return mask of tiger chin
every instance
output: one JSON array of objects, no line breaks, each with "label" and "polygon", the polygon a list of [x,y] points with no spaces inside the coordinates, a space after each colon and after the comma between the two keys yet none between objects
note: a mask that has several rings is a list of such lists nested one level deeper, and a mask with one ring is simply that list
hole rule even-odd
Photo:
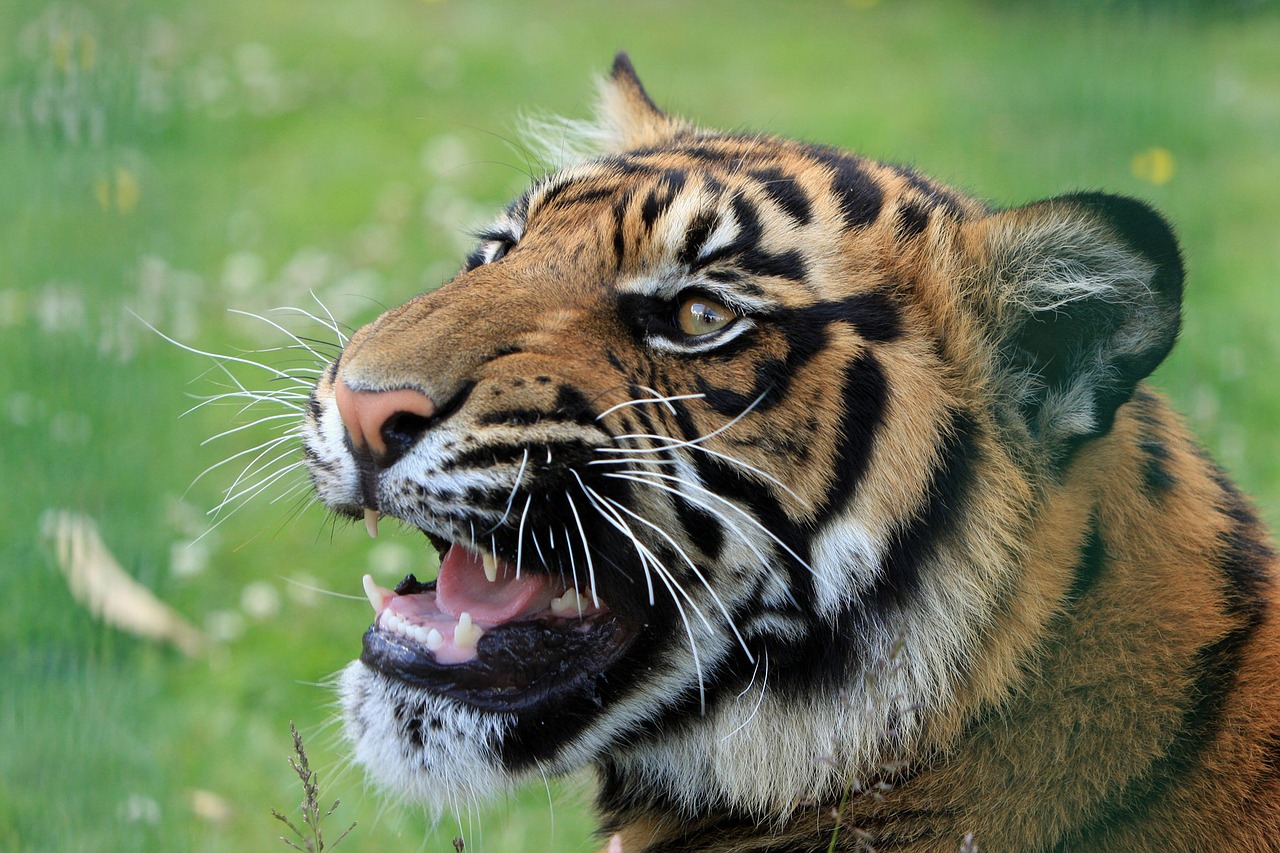
[{"label": "tiger chin", "polygon": [[1280,850],[1280,626],[1272,600],[1276,558],[1255,512],[1144,379],[1169,353],[1179,329],[1184,265],[1169,225],[1141,201],[1089,192],[998,210],[912,170],[781,137],[703,130],[656,108],[623,54],[602,86],[597,154],[538,180],[486,229],[455,279],[360,328],[316,386],[304,422],[305,452],[319,497],[335,512],[375,524],[382,515],[421,530],[441,561],[435,581],[408,576],[392,591],[365,579],[376,617],[340,687],[355,759],[382,785],[437,807],[460,806],[546,775],[595,768],[602,833],[626,851],[956,851],[966,838],[989,851]]}]

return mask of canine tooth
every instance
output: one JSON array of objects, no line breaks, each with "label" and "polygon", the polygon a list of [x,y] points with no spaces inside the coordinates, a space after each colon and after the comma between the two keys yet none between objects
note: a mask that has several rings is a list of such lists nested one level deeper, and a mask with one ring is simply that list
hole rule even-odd
[{"label": "canine tooth", "polygon": [[484,631],[472,622],[469,613],[464,611],[460,614],[459,619],[454,631],[454,645],[460,648],[475,648]]},{"label": "canine tooth", "polygon": [[367,531],[371,538],[377,538],[378,532],[379,511],[367,507],[364,511],[364,520]]},{"label": "canine tooth", "polygon": [[426,632],[426,635],[424,643],[428,649],[434,651],[440,648],[444,644],[444,639],[441,633],[437,629],[433,628]]},{"label": "canine tooth", "polygon": [[490,583],[496,582],[497,576],[497,560],[495,556],[485,551],[482,555],[482,559],[485,576]]},{"label": "canine tooth", "polygon": [[375,582],[370,574],[365,574],[362,579],[364,591],[376,614],[382,611],[386,603],[394,594],[392,591],[381,587]]},{"label": "canine tooth", "polygon": [[558,615],[570,612],[581,613],[587,606],[587,601],[578,592],[576,588],[569,588],[561,597],[552,599],[550,606],[553,613]]}]

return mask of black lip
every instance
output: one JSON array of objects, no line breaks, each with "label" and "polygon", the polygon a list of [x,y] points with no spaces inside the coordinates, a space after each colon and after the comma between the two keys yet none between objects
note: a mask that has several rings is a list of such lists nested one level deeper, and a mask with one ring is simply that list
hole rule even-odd
[{"label": "black lip", "polygon": [[604,613],[578,620],[555,619],[523,621],[492,627],[478,640],[476,660],[458,664],[439,664],[430,651],[401,635],[384,632],[375,624],[364,634],[361,661],[374,670],[418,688],[456,700],[483,711],[507,713],[543,712],[570,705],[599,704],[608,669],[629,649],[638,632],[615,613]]}]

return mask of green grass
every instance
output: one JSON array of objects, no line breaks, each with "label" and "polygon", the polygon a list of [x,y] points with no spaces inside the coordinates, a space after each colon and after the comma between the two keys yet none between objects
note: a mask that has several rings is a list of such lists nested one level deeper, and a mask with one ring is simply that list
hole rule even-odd
[{"label": "green grass", "polygon": [[[1223,13],[1213,4],[818,3],[431,3],[412,0],[174,4],[161,0],[47,3],[0,4],[0,473],[0,850],[219,851],[283,849],[271,808],[293,813],[300,796],[287,723],[297,720],[326,800],[341,797],[334,830],[359,822],[339,850],[452,850],[453,825],[431,834],[414,808],[387,804],[345,768],[325,680],[357,653],[368,604],[309,593],[289,580],[354,595],[369,566],[417,567],[424,549],[408,533],[374,542],[277,492],[256,499],[191,547],[236,472],[220,468],[191,485],[204,468],[263,439],[255,430],[202,446],[200,441],[238,422],[234,406],[180,413],[217,388],[207,364],[152,335],[128,310],[192,346],[225,352],[279,344],[269,327],[226,312],[313,305],[313,291],[352,326],[449,276],[472,229],[526,182],[528,166],[513,136],[519,110],[586,115],[595,75],[625,46],[658,102],[711,126],[753,128],[839,144],[919,168],[1009,205],[1078,188],[1103,188],[1151,199],[1178,227],[1191,271],[1183,343],[1156,377],[1273,523],[1280,520],[1280,458],[1273,437],[1280,415],[1280,72],[1280,15],[1272,2]],[[46,508],[68,508],[93,516],[123,567],[197,624],[224,637],[198,661],[99,626],[71,601],[38,530]],[[540,784],[463,827],[471,850],[593,850],[581,781],[554,798]],[[1155,147],[1173,154],[1173,178],[1157,185],[1134,174],[1133,157]]]}]

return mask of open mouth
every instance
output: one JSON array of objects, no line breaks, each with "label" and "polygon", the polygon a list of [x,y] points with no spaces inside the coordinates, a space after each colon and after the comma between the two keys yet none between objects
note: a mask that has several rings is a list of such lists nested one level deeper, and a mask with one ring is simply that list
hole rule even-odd
[{"label": "open mouth", "polygon": [[458,543],[433,542],[443,551],[437,580],[423,584],[410,574],[393,591],[379,586],[366,574],[364,588],[375,611],[375,620],[365,635],[361,660],[369,667],[407,683],[488,711],[515,713],[532,709],[547,710],[573,702],[595,700],[607,671],[629,647],[638,632],[590,589],[579,589],[570,582],[520,568],[509,561]]}]

